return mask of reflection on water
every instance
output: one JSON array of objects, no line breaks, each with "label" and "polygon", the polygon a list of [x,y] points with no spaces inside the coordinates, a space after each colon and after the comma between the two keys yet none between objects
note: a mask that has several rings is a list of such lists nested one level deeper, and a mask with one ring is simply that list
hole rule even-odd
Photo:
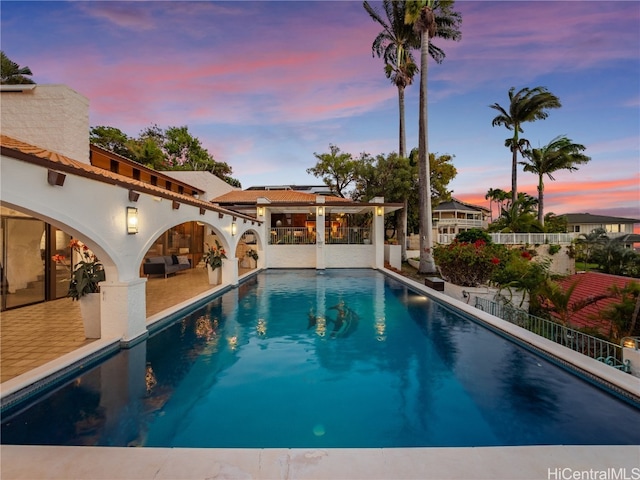
[{"label": "reflection on water", "polygon": [[277,271],[260,274],[252,283],[230,291],[129,350],[125,350],[55,392],[35,407],[2,419],[2,442],[28,444],[215,447],[356,447],[640,443],[637,435],[616,427],[640,419],[638,411],[474,323],[372,270],[340,272]]}]

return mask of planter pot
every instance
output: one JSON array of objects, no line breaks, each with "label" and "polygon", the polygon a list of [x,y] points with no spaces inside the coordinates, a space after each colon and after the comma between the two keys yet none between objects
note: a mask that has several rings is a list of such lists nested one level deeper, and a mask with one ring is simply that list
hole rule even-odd
[{"label": "planter pot", "polygon": [[248,264],[250,269],[255,269],[257,266],[257,261],[250,257],[248,259]]},{"label": "planter pot", "polygon": [[80,309],[83,321],[85,336],[87,338],[101,338],[100,298],[100,293],[90,293],[92,294],[87,294],[79,298]]},{"label": "planter pot", "polygon": [[209,282],[210,285],[219,285],[221,282],[221,268],[217,268],[214,270],[209,266],[207,266],[207,270],[208,274]]}]

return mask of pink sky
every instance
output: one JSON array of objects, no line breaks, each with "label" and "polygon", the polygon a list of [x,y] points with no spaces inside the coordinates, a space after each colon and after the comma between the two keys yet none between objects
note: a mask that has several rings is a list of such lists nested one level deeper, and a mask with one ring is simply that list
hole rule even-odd
[{"label": "pink sky", "polygon": [[[219,161],[227,162],[244,187],[261,184],[317,184],[321,181],[305,173],[316,161],[314,153],[324,153],[332,143],[357,157],[362,151],[375,155],[397,151],[397,91],[383,75],[383,61],[371,56],[371,44],[379,30],[358,1],[332,2],[51,2],[3,2],[1,38],[4,52],[20,64],[30,66],[38,83],[64,83],[90,99],[90,124],[114,126],[133,136],[152,124],[164,127],[187,125]],[[463,15],[461,43],[436,41],[448,54],[442,65],[429,64],[429,151],[454,155],[458,174],[451,185],[457,198],[488,206],[484,196],[490,188],[510,189],[511,157],[503,142],[512,132],[490,125],[496,112],[488,107],[495,102],[506,105],[508,88],[544,85],[561,99],[562,108],[551,112],[548,119],[526,125],[524,135],[537,148],[561,133],[586,146],[592,161],[575,172],[557,173],[555,182],[546,179],[545,211],[605,213],[640,219],[640,2],[458,1],[455,6]],[[407,143],[410,148],[417,147],[417,83],[406,90]],[[536,196],[536,176],[518,171],[519,189]]]}]

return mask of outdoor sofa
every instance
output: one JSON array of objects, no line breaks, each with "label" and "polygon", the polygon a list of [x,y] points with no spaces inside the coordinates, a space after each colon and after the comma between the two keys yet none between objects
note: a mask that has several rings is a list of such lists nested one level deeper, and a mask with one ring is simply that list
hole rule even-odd
[{"label": "outdoor sofa", "polygon": [[148,257],[143,264],[143,271],[145,275],[164,275],[166,277],[170,274],[191,268],[191,261],[188,257],[179,255],[169,255],[165,256]]}]

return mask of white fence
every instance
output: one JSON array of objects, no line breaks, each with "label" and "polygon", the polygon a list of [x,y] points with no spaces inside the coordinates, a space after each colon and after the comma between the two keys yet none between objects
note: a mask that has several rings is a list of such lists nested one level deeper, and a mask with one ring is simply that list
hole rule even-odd
[{"label": "white fence", "polygon": [[[499,244],[531,245],[554,244],[570,244],[580,237],[581,233],[491,233],[490,236],[493,242]],[[437,237],[437,243],[446,245],[452,242],[456,235],[452,234],[439,234]],[[605,234],[610,238],[614,238],[625,235],[626,233],[609,233]]]}]

